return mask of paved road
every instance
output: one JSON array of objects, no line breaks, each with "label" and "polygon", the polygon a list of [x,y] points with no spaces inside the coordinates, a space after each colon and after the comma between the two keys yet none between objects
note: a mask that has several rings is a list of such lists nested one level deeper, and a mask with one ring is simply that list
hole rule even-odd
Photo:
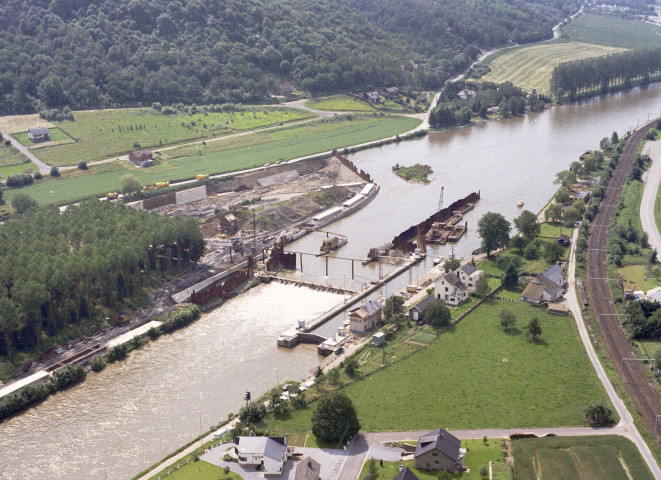
[{"label": "paved road", "polygon": [[630,439],[635,443],[656,479],[661,479],[661,470],[655,458],[639,432],[628,409],[615,390],[602,365],[595,351],[583,319],[576,293],[575,270],[576,265],[575,258],[575,252],[578,229],[574,229],[568,272],[569,288],[567,294],[568,305],[575,319],[582,340],[589,357],[621,420],[618,426],[623,429],[619,434]]},{"label": "paved road", "polygon": [[22,145],[14,138],[10,135],[4,131],[0,130],[1,135],[5,139],[10,140],[13,146],[23,154],[37,166],[42,174],[43,175],[49,175],[51,168],[51,166],[45,163],[35,156],[29,149]]},{"label": "paved road", "polygon": [[661,255],[661,236],[655,222],[654,214],[655,202],[658,189],[661,178],[661,141],[657,141],[651,142],[649,141],[645,143],[645,151],[649,150],[649,155],[653,160],[653,164],[643,177],[645,184],[644,190],[641,202],[640,213],[641,221],[643,229],[648,235],[650,244]]}]

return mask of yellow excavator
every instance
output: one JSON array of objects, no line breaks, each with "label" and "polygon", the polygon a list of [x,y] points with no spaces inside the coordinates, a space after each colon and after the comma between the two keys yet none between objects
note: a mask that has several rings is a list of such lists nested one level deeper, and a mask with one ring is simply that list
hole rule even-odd
[{"label": "yellow excavator", "polygon": [[115,313],[106,307],[102,304],[95,298],[90,298],[105,314],[109,318],[113,320],[116,325],[122,325],[129,321],[131,317],[129,315],[121,313]]}]

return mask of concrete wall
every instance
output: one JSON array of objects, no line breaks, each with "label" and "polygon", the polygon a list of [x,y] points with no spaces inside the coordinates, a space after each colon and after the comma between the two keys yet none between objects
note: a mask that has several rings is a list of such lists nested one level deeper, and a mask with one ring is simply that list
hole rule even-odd
[{"label": "concrete wall", "polygon": [[206,199],[206,186],[202,186],[194,188],[175,192],[175,200],[177,205],[180,205],[202,200]]}]

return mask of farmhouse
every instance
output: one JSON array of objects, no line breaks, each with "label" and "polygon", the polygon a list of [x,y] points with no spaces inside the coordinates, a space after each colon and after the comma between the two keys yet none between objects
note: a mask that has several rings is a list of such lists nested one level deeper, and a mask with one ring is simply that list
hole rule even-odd
[{"label": "farmhouse", "polygon": [[457,276],[470,292],[474,292],[476,288],[476,284],[477,280],[483,273],[483,271],[479,270],[473,265],[470,263],[466,263],[456,270],[455,272]]},{"label": "farmhouse", "polygon": [[563,295],[564,291],[564,279],[562,269],[559,265],[554,265],[532,279],[521,294],[520,299],[529,303],[537,305],[541,303],[555,301]]},{"label": "farmhouse", "polygon": [[421,470],[432,470],[434,471],[443,470],[454,472],[462,469],[465,455],[465,450],[460,448],[460,440],[441,428],[439,428],[431,432],[427,433],[420,437],[414,455],[415,468]]},{"label": "farmhouse", "polygon": [[50,140],[49,131],[48,127],[36,127],[28,129],[28,137],[30,141],[35,142],[48,141]]},{"label": "farmhouse", "polygon": [[361,334],[372,330],[378,327],[381,322],[381,316],[382,304],[376,300],[370,300],[349,312],[350,328],[350,333],[357,333]]},{"label": "farmhouse", "polygon": [[468,289],[458,277],[456,273],[451,271],[438,279],[435,283],[435,288],[436,298],[442,300],[446,303],[452,305],[457,305],[465,300],[468,294]]},{"label": "farmhouse", "polygon": [[400,470],[398,474],[394,477],[393,476],[393,480],[419,480],[417,476],[407,467],[403,466],[400,466]]},{"label": "farmhouse", "polygon": [[320,463],[310,457],[306,457],[305,459],[298,463],[295,473],[295,480],[320,480]]},{"label": "farmhouse", "polygon": [[469,89],[465,89],[460,91],[457,95],[458,99],[466,100],[472,98],[477,93],[474,91]]},{"label": "farmhouse", "polygon": [[408,315],[410,320],[417,322],[424,321],[424,314],[428,307],[434,300],[434,295],[428,295],[408,310]]},{"label": "farmhouse", "polygon": [[376,91],[373,91],[369,92],[364,92],[362,95],[363,98],[373,103],[379,103],[380,101],[380,97],[378,92]]},{"label": "farmhouse", "polygon": [[288,456],[288,451],[284,437],[235,437],[235,451],[238,457],[238,464],[258,467],[263,466],[264,472],[264,476],[277,476],[281,475]]},{"label": "farmhouse", "polygon": [[129,154],[129,160],[134,164],[139,167],[147,167],[153,165],[153,155],[151,150],[147,149],[139,150],[134,151]]}]

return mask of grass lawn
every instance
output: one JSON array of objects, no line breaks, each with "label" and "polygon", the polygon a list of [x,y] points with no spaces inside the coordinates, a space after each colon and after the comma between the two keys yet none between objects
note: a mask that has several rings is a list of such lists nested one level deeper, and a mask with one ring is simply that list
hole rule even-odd
[{"label": "grass lawn", "polygon": [[[468,480],[480,480],[481,478],[479,471],[484,466],[488,466],[488,461],[502,461],[501,453],[502,443],[501,439],[490,439],[486,444],[480,439],[478,440],[465,440],[461,442],[461,448],[467,448],[465,462],[465,466],[469,468],[471,472],[463,472],[453,474],[452,478]],[[379,479],[392,479],[399,471],[399,465],[407,466],[421,480],[436,480],[438,476],[438,472],[431,472],[414,469],[414,460],[403,462],[384,462],[382,466],[376,461],[377,473]],[[368,472],[366,463],[358,478],[364,478]]]},{"label": "grass lawn", "polygon": [[[59,128],[49,128],[49,132],[50,142],[47,144],[52,146],[57,143],[58,144],[71,143],[75,140],[72,138],[61,129]],[[31,141],[28,137],[28,131],[13,134],[13,137],[22,145],[28,147],[44,145],[46,142],[35,142]]]},{"label": "grass lawn", "polygon": [[661,285],[661,279],[651,278],[652,273],[646,265],[628,265],[617,269],[617,273],[622,275],[624,282],[624,289],[640,290],[647,291],[650,289],[657,287]]},{"label": "grass lawn", "polygon": [[568,24],[562,27],[562,37],[574,41],[615,47],[635,49],[655,47],[659,45],[659,37],[661,33],[661,27],[644,22],[604,16],[600,15],[582,14]]},{"label": "grass lawn", "polygon": [[34,173],[40,169],[32,162],[28,161],[28,162],[15,165],[7,166],[0,166],[0,174],[2,174],[4,178],[3,179],[10,175],[24,173]]},{"label": "grass lawn", "polygon": [[[45,181],[17,190],[7,190],[4,195],[8,201],[17,193],[27,193],[42,204],[71,202],[94,195],[100,195],[120,189],[121,176],[131,172],[145,184],[161,181],[174,181],[193,178],[198,174],[212,174],[229,172],[318,153],[387,137],[410,130],[419,124],[419,120],[403,117],[370,117],[353,120],[313,122],[309,124],[287,128],[276,132],[263,133],[241,137],[242,146],[235,146],[239,139],[229,139],[210,143],[200,148],[202,154],[168,160],[159,165],[145,169],[130,167],[127,162],[117,162],[110,172],[103,166],[89,168],[88,174]],[[171,155],[188,153],[176,149]]]},{"label": "grass lawn", "polygon": [[559,224],[553,224],[546,222],[540,223],[540,236],[549,238],[556,239],[562,234],[569,235],[567,236],[571,237],[573,233],[573,229],[562,226]]},{"label": "grass lawn", "polygon": [[333,95],[335,96],[324,97],[308,100],[303,104],[307,107],[314,109],[326,111],[348,111],[371,112],[375,110],[370,104],[365,101],[362,101],[355,98],[343,95]]},{"label": "grass lawn", "polygon": [[[0,145],[0,169],[4,167],[17,165],[21,165],[22,163],[28,159],[21,153],[17,149],[10,145],[6,146],[3,141]],[[0,173],[2,173],[1,169]]]},{"label": "grass lawn", "polygon": [[[354,401],[363,430],[381,431],[430,430],[439,426],[448,429],[503,428],[584,425],[583,408],[598,401],[610,406],[608,398],[591,365],[580,341],[573,318],[553,316],[522,302],[490,300],[463,319],[459,324],[430,345],[403,359],[345,386],[344,390]],[[315,403],[293,413],[284,419],[271,422],[266,426],[270,431],[297,432],[310,430],[310,419]],[[543,332],[539,343],[530,342],[522,330],[533,315],[540,320]],[[507,333],[500,327],[497,315],[502,309],[509,309],[517,316],[518,324]]]},{"label": "grass lawn", "polygon": [[550,42],[547,43],[513,49],[492,59],[488,58],[483,62],[491,67],[492,71],[485,75],[482,80],[500,83],[510,81],[515,85],[530,91],[535,88],[538,92],[550,92],[550,80],[553,68],[559,63],[607,54],[623,50],[619,48],[575,42]]},{"label": "grass lawn", "polygon": [[224,473],[224,469],[216,466],[202,460],[195,462],[191,461],[191,462],[176,470],[171,474],[162,478],[169,480],[226,480],[240,480],[243,478],[236,473],[230,472],[227,474]]},{"label": "grass lawn", "polygon": [[46,163],[60,166],[75,165],[82,160],[89,162],[121,155],[136,149],[135,144],[139,144],[141,148],[157,148],[163,145],[170,145],[198,139],[220,136],[267,126],[271,126],[315,116],[312,112],[296,109],[273,107],[255,107],[246,111],[225,113],[221,112],[200,113],[193,115],[164,115],[152,109],[144,108],[75,112],[76,121],[54,122],[58,127],[78,141],[75,143],[42,148],[35,152]]},{"label": "grass lawn", "polygon": [[512,448],[514,460],[514,476],[519,480],[590,479],[599,480],[645,480],[653,478],[638,450],[630,440],[619,436],[591,436],[587,437],[552,437],[512,440]]},{"label": "grass lawn", "polygon": [[[543,251],[546,244],[555,242],[555,238],[538,237],[538,240],[541,244],[539,251],[540,258],[529,260],[522,256],[517,250],[510,248],[496,256],[489,259],[485,259],[478,263],[477,267],[482,270],[492,275],[499,277],[505,272],[511,261],[520,262],[520,266],[517,266],[517,271],[529,273],[533,275],[540,273],[551,265],[543,258]],[[563,260],[567,261],[570,249],[566,248]],[[564,232],[566,229],[569,233],[569,229],[562,228]]]}]

